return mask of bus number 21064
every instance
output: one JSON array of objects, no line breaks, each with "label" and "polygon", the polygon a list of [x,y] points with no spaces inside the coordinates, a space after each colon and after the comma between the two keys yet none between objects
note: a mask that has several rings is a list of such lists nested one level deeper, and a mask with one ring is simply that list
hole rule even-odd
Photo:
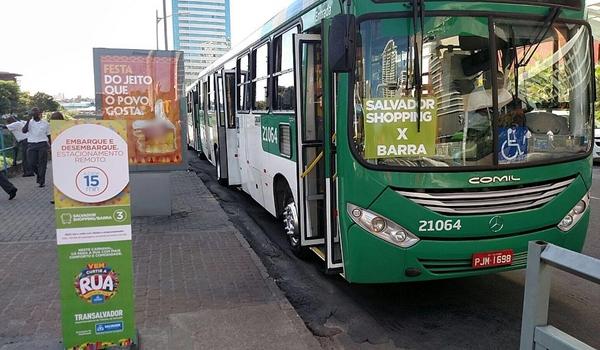
[{"label": "bus number 21064", "polygon": [[461,220],[419,220],[419,231],[422,232],[448,231],[452,231],[454,230],[459,231],[462,227]]},{"label": "bus number 21064", "polygon": [[269,143],[278,144],[278,133],[276,128],[272,127],[262,126],[262,140]]}]

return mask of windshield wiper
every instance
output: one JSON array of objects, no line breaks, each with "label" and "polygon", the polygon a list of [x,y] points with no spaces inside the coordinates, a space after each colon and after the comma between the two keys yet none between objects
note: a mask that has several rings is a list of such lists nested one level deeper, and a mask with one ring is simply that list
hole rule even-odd
[{"label": "windshield wiper", "polygon": [[537,33],[532,43],[535,43],[535,48],[532,44],[525,52],[520,61],[518,58],[516,36],[512,27],[511,28],[511,39],[514,58],[514,87],[515,91],[513,97],[513,103],[516,104],[519,97],[519,69],[528,65],[530,61],[540,45],[542,40],[547,34],[562,10],[558,7],[555,7],[550,10],[549,14],[545,17],[543,25]]},{"label": "windshield wiper", "polygon": [[[423,41],[424,23],[424,0],[412,0],[413,14],[413,34],[414,32],[413,67],[414,83],[417,114],[417,132],[421,132],[421,107],[422,87],[421,64],[421,52]],[[417,26],[417,21],[419,21],[419,26]]]},{"label": "windshield wiper", "polygon": [[550,29],[560,14],[561,8],[557,7],[554,7],[546,17],[544,21],[543,25],[538,32],[533,42],[536,43],[534,49],[532,50],[533,45],[529,47],[527,51],[524,54],[521,60],[517,65],[520,67],[526,66],[530,61],[537,50],[543,39],[548,33]]}]

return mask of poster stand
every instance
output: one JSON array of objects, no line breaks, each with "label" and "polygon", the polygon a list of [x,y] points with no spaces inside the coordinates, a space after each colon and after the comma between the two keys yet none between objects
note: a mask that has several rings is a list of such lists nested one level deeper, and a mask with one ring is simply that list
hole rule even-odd
[{"label": "poster stand", "polygon": [[130,178],[132,198],[131,206],[132,208],[132,214],[134,217],[155,216],[170,216],[172,213],[172,196],[170,172],[136,172],[130,174]]},{"label": "poster stand", "polygon": [[184,150],[187,124],[184,119],[186,108],[184,77],[183,52],[177,51],[94,48],[94,65],[97,115],[104,120],[126,120],[128,127],[132,200],[131,204],[133,216],[168,216],[172,214],[172,200],[170,171],[187,170],[187,156]]},{"label": "poster stand", "polygon": [[65,349],[134,349],[139,342],[135,325],[134,289],[131,214],[130,201],[131,197],[128,158],[127,127],[125,121],[52,121],[52,146],[54,195],[61,309],[61,325]]}]

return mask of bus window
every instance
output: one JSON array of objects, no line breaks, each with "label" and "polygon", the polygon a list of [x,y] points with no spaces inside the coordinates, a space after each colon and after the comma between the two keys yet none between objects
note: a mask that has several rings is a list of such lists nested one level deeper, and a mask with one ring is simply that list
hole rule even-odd
[{"label": "bus window", "polygon": [[206,111],[209,104],[208,98],[209,100],[208,89],[208,82],[206,81],[205,80],[202,84],[202,92],[203,96],[202,101],[202,108],[201,108],[203,112],[207,112]]},{"label": "bus window", "polygon": [[295,108],[295,91],[293,65],[293,36],[299,30],[295,27],[275,38],[274,45],[274,71],[273,76],[274,92],[273,109],[279,111],[293,111]]},{"label": "bus window", "polygon": [[208,97],[209,95],[208,104],[208,111],[213,112],[217,109],[215,107],[216,101],[215,102],[214,84],[214,78],[211,74],[208,78]]},{"label": "bus window", "polygon": [[[373,165],[408,167],[440,167],[493,166],[493,140],[492,119],[493,109],[489,46],[489,28],[487,18],[427,17],[424,24],[425,31],[422,52],[422,82],[421,115],[417,115],[416,108],[414,79],[411,69],[414,38],[409,34],[410,20],[402,18],[380,19],[361,22],[357,40],[357,79],[354,98],[354,117],[351,125],[355,146],[362,158]],[[387,115],[407,116],[403,119],[386,120]]]},{"label": "bus window", "polygon": [[304,115],[302,132],[304,141],[322,141],[324,138],[323,101],[323,97],[321,53],[321,44],[307,43],[303,43],[302,52],[304,53],[302,59],[302,65],[309,68],[303,69],[301,75],[301,80],[303,85],[301,90],[303,94],[302,98],[304,111]]},{"label": "bus window", "polygon": [[236,128],[235,113],[236,113],[234,104],[235,98],[235,75],[232,73],[226,73],[225,78],[225,105],[227,112],[227,128]]},{"label": "bus window", "polygon": [[219,126],[224,127],[225,127],[225,118],[224,101],[224,97],[223,82],[222,77],[220,74],[217,76],[217,80],[218,108],[218,112]]},{"label": "bus window", "polygon": [[238,110],[243,111],[249,111],[249,90],[250,84],[249,59],[249,55],[247,54],[238,59],[237,64],[237,73],[238,95]]},{"label": "bus window", "polygon": [[266,43],[254,50],[253,55],[254,70],[252,87],[253,97],[252,109],[255,110],[264,111],[268,110],[268,80],[269,68],[268,70],[269,61],[268,52],[269,44]]},{"label": "bus window", "polygon": [[200,82],[199,81],[196,85],[197,92],[198,96],[198,100],[196,101],[197,105],[197,107],[195,106],[198,110],[203,110],[203,103],[204,99],[202,87],[202,83]]}]

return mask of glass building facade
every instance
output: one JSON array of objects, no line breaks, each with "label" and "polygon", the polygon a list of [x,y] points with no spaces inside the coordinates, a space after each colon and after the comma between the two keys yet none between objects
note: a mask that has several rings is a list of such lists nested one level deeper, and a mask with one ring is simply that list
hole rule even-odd
[{"label": "glass building facade", "polygon": [[173,30],[174,46],[176,50],[180,50],[184,52],[186,86],[193,82],[201,71],[227,52],[231,46],[230,7],[230,0],[172,0],[173,18]]}]

